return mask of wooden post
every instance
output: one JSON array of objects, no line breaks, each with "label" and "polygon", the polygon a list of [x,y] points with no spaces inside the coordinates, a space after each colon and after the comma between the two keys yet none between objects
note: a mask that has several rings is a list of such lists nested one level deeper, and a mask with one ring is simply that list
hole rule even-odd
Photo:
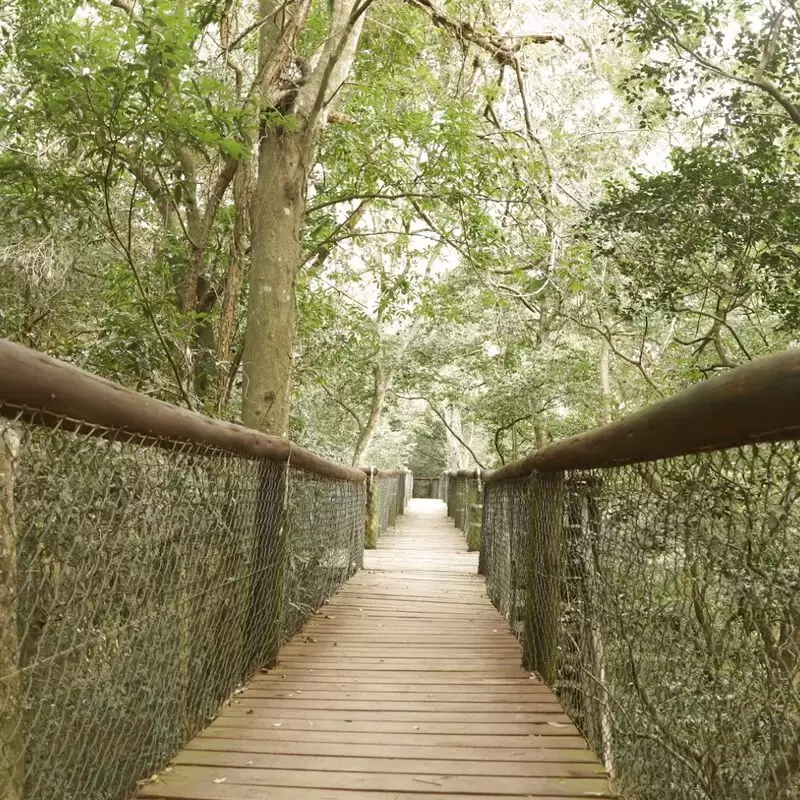
[{"label": "wooden post", "polygon": [[22,800],[24,789],[24,737],[22,711],[22,682],[19,670],[20,646],[18,638],[17,599],[18,586],[16,552],[17,539],[14,506],[14,473],[19,452],[19,440],[12,430],[0,423],[0,797],[4,800]]},{"label": "wooden post", "polygon": [[458,479],[455,472],[449,472],[447,475],[447,491],[446,495],[447,509],[447,516],[452,519],[455,519],[456,498],[457,492]]},{"label": "wooden post", "polygon": [[478,472],[476,476],[467,480],[466,504],[468,513],[465,532],[467,539],[468,551],[472,552],[480,550],[482,518],[481,493],[481,482]]},{"label": "wooden post", "polygon": [[469,552],[479,551],[481,546],[482,514],[480,483],[480,478],[476,476],[477,477],[468,479],[468,489],[466,501],[468,510],[468,523],[466,529],[467,546]]},{"label": "wooden post", "polygon": [[480,517],[481,521],[480,540],[480,548],[478,568],[478,574],[486,577],[489,560],[491,555],[490,551],[491,545],[491,537],[486,533],[489,529],[487,525],[487,511],[488,507],[487,500],[487,486],[483,483],[481,495],[481,510]]},{"label": "wooden post", "polygon": [[364,545],[365,549],[376,549],[378,538],[379,516],[379,482],[374,468],[370,468],[367,474],[366,493],[366,509],[365,526]]},{"label": "wooden post", "polygon": [[529,495],[531,526],[527,559],[525,626],[523,641],[523,662],[526,669],[533,670],[550,686],[555,681],[557,666],[557,651],[560,623],[560,607],[562,583],[562,536],[564,505],[564,474],[560,472],[552,473],[533,472],[530,480]]},{"label": "wooden post", "polygon": [[394,485],[388,490],[389,497],[388,498],[389,507],[388,520],[388,527],[390,528],[394,527],[398,513],[397,506],[397,483],[398,479],[396,476],[391,479],[394,481]]},{"label": "wooden post", "polygon": [[397,475],[396,494],[396,515],[403,515],[405,511],[405,502],[406,500],[405,495],[406,477],[405,472]]},{"label": "wooden post", "polygon": [[454,481],[454,507],[453,516],[455,527],[460,530],[463,530],[464,521],[465,499],[465,488],[466,479],[462,476],[458,475]]},{"label": "wooden post", "polygon": [[259,481],[252,563],[253,578],[247,629],[247,642],[244,678],[248,677],[260,668],[271,667],[277,663],[281,644],[285,593],[285,579],[288,554],[288,538],[286,510],[289,466],[263,460],[259,462]]}]

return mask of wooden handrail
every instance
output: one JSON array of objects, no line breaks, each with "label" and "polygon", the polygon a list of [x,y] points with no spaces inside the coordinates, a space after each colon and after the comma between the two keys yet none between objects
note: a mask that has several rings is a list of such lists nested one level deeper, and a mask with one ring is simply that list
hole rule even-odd
[{"label": "wooden handrail", "polygon": [[245,427],[207,417],[133,391],[24,346],[0,338],[0,415],[9,418],[21,417],[34,424],[81,432],[109,439],[117,439],[133,436],[143,437],[154,446],[198,452],[213,450],[245,457],[275,461],[324,477],[360,483],[367,479],[363,471],[326,460],[282,438],[261,433]]},{"label": "wooden handrail", "polygon": [[483,476],[486,483],[527,477],[535,471],[550,472],[609,467],[724,449],[751,444],[800,439],[800,350],[792,350],[761,358],[698,384],[613,423],[564,439]]}]

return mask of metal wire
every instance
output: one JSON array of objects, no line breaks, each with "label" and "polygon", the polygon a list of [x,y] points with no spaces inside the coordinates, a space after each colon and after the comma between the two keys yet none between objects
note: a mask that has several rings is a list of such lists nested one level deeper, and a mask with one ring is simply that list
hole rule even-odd
[{"label": "metal wire", "polygon": [[376,482],[378,494],[378,537],[395,524],[396,519],[398,512],[398,480],[397,476],[387,476],[383,477],[379,477]]},{"label": "metal wire", "polygon": [[562,703],[614,776],[621,797],[639,800],[790,800],[800,793],[800,444],[782,442],[578,474],[492,484],[487,487],[484,532],[489,593],[521,639],[528,659],[546,672]]},{"label": "metal wire", "polygon": [[135,437],[111,441],[86,430],[77,433],[0,419],[0,796],[5,800],[118,800],[165,763],[196,732],[208,723],[239,684],[276,656],[278,647],[362,564],[365,493],[363,485],[316,477],[286,465]]}]

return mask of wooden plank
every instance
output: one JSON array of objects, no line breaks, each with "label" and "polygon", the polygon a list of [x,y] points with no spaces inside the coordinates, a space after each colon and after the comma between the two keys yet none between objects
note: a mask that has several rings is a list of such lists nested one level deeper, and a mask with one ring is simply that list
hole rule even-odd
[{"label": "wooden plank", "polygon": [[[520,759],[513,761],[491,761],[487,762],[423,758],[403,759],[383,757],[368,758],[350,755],[342,757],[326,756],[314,753],[314,769],[323,772],[349,772],[378,773],[385,775],[493,775],[500,777],[533,778],[549,777],[596,778],[605,774],[602,767],[598,763],[582,762],[527,761]],[[309,758],[308,754],[292,755],[279,755],[272,753],[242,753],[225,750],[185,750],[176,758],[174,763],[189,766],[246,769],[299,770],[308,769]]]},{"label": "wooden plank", "polygon": [[441,515],[441,503],[415,500],[410,513],[366,555],[367,567],[282,650],[277,668],[258,675],[223,707],[216,719],[179,754],[169,770],[140,790],[139,797],[155,800],[462,800],[481,798],[528,798],[558,800],[611,796],[603,769],[545,684],[520,668],[521,649],[487,599],[483,582],[465,571],[476,569],[477,555],[464,553],[465,541]]},{"label": "wooden plank", "polygon": [[555,728],[559,724],[571,725],[565,713],[552,710],[539,712],[525,712],[503,709],[487,712],[457,712],[453,711],[433,712],[416,710],[410,711],[327,709],[294,709],[290,708],[274,709],[269,702],[264,704],[248,703],[240,706],[230,706],[222,710],[218,716],[219,720],[244,717],[255,720],[293,720],[304,723],[310,721],[318,724],[322,722],[369,723],[375,722],[381,724],[397,723],[475,725],[501,725],[522,723],[549,724]]},{"label": "wooden plank", "polygon": [[354,692],[351,684],[333,684],[334,689],[329,691],[330,684],[321,684],[303,688],[298,683],[297,688],[271,688],[247,687],[240,697],[279,700],[303,700],[310,703],[324,703],[326,707],[345,707],[344,703],[363,701],[366,695],[371,706],[377,703],[407,703],[417,706],[424,702],[428,708],[433,703],[452,703],[468,705],[471,709],[484,704],[498,705],[508,704],[544,703],[559,706],[558,702],[547,692],[536,687],[512,688],[507,690],[500,686],[501,691],[487,691],[496,687],[486,687],[476,690],[470,686],[469,691],[456,691],[465,687],[441,686],[411,687],[406,691],[397,691],[394,686],[383,684],[359,684],[355,688],[361,690]]},{"label": "wooden plank", "polygon": [[[359,791],[305,788],[300,791],[292,787],[239,786],[224,783],[200,786],[185,786],[159,783],[145,788],[139,796],[157,800],[185,800],[187,791],[191,792],[191,800],[474,800],[475,794],[430,793],[426,792],[405,792],[401,795],[393,794],[389,796],[383,792],[367,792]],[[563,795],[555,796],[536,795],[534,800],[586,800],[586,795],[574,796]],[[521,799],[535,797],[528,794],[517,796]]]},{"label": "wooden plank", "polygon": [[[435,758],[451,761],[485,761],[493,763],[510,762],[586,763],[599,767],[594,754],[587,749],[549,748],[531,746],[525,747],[451,747],[440,745],[435,748]],[[300,741],[247,738],[213,738],[207,736],[195,738],[185,750],[220,751],[285,755],[307,755],[308,743]],[[389,745],[382,743],[362,743],[355,747],[346,742],[317,742],[314,746],[314,753],[318,756],[348,757],[356,753],[363,758],[385,758],[388,752],[393,760],[422,760],[431,757],[431,747],[418,745]]]},{"label": "wooden plank", "polygon": [[[513,777],[585,777],[594,778],[605,775],[601,764],[590,762],[559,762],[547,760],[531,761],[520,759],[505,761],[486,760],[478,761],[431,759],[424,756],[407,759],[397,759],[394,754],[387,758],[384,750],[384,757],[344,756],[324,756],[315,752],[313,766],[315,770],[329,772],[358,772],[365,773],[462,776],[471,775]],[[175,760],[175,764],[224,768],[288,770],[303,770],[309,767],[309,756],[305,754],[282,755],[212,749],[192,750],[186,749]]]},{"label": "wooden plank", "polygon": [[394,699],[365,699],[360,695],[353,699],[342,699],[332,692],[332,699],[319,699],[303,694],[280,698],[272,696],[255,697],[249,691],[246,699],[237,698],[236,704],[255,708],[286,709],[308,711],[320,710],[331,711],[372,711],[380,713],[418,711],[423,707],[426,713],[437,712],[445,713],[458,712],[462,713],[487,712],[504,714],[521,711],[550,713],[554,710],[560,711],[560,705],[553,699],[535,699],[524,702],[518,702],[514,700],[486,700],[482,702],[469,700],[422,700],[418,699],[408,700],[404,694]]},{"label": "wooden plank", "polygon": [[557,720],[551,723],[505,721],[501,722],[470,722],[462,721],[450,722],[415,720],[386,721],[382,720],[319,719],[296,719],[278,715],[266,717],[243,714],[239,716],[227,715],[218,717],[217,721],[228,726],[250,731],[280,727],[282,731],[295,730],[313,730],[331,732],[357,731],[364,733],[414,733],[476,735],[525,735],[546,734],[552,736],[575,736],[578,732],[570,725]]},{"label": "wooden plank", "polygon": [[172,772],[162,778],[164,785],[177,784],[200,787],[219,781],[227,784],[272,787],[292,787],[302,790],[314,788],[395,793],[408,792],[423,789],[461,794],[481,795],[494,797],[530,795],[572,796],[591,793],[593,797],[608,796],[607,781],[601,777],[571,777],[564,775],[556,777],[513,777],[462,775],[422,775],[387,773],[382,774],[326,772],[314,768],[315,756],[308,755],[305,768],[293,770],[261,769],[250,767],[223,768],[182,765],[175,765]]},{"label": "wooden plank", "polygon": [[406,746],[477,748],[512,748],[528,746],[533,748],[586,750],[587,744],[580,736],[560,736],[534,733],[527,727],[525,733],[501,735],[482,732],[470,734],[465,732],[450,734],[430,734],[414,730],[400,733],[380,733],[373,731],[344,730],[331,732],[310,727],[304,731],[270,727],[243,731],[242,727],[230,727],[215,723],[198,736],[205,738],[239,738],[247,737],[264,741],[285,741],[319,743],[348,743],[361,745],[379,743],[387,747]]}]

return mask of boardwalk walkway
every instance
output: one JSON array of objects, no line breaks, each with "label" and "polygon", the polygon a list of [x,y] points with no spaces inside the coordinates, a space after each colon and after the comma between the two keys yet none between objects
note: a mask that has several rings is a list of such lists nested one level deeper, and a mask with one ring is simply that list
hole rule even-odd
[{"label": "boardwalk walkway", "polygon": [[548,690],[520,668],[520,647],[486,597],[483,580],[476,575],[477,555],[467,553],[462,535],[454,529],[439,501],[414,500],[395,530],[385,534],[377,550],[366,553],[365,568],[284,648],[278,668],[253,680],[202,734],[195,738],[158,779],[141,790],[139,798],[198,800],[469,800],[476,797],[557,800],[610,796],[602,769]]}]

